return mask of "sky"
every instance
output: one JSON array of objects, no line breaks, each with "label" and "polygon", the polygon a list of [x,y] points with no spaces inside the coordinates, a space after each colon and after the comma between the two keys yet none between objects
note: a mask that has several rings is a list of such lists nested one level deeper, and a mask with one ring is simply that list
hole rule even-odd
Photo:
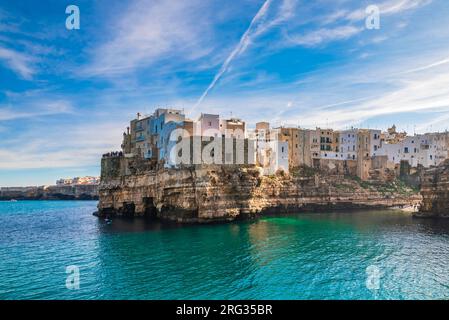
[{"label": "sky", "polygon": [[[0,0],[0,186],[17,186],[53,184],[57,178],[99,174],[101,154],[120,149],[123,130],[138,112],[149,115],[157,106],[184,109],[188,117],[195,118],[202,112],[241,117],[250,127],[259,121],[269,121],[273,126],[289,125],[313,128],[317,126],[344,129],[352,126],[385,129],[393,124],[411,134],[447,130],[449,123],[449,5],[446,0],[316,0],[243,0],[235,1],[213,0],[136,0],[126,1]],[[66,29],[66,8],[74,4],[80,9],[80,29]],[[366,28],[367,9],[371,4],[380,9],[379,29]]]}]

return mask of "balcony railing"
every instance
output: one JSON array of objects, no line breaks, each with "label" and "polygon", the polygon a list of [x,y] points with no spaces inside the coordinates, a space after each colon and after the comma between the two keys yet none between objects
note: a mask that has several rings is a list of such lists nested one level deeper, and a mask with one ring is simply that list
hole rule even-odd
[{"label": "balcony railing", "polygon": [[137,137],[136,138],[136,142],[138,142],[145,141],[145,137],[143,136],[139,136]]}]

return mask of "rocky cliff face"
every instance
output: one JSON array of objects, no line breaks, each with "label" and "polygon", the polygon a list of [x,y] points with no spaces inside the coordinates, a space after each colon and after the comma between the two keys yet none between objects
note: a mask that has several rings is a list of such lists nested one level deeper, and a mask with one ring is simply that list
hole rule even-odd
[{"label": "rocky cliff face", "polygon": [[431,168],[425,171],[422,181],[421,192],[423,199],[420,211],[415,215],[422,217],[449,217],[449,160],[446,160],[443,164],[437,167]]},{"label": "rocky cliff face", "polygon": [[398,182],[388,183],[374,183],[362,182],[354,178],[324,175],[317,172],[302,172],[292,175],[262,176],[259,168],[252,166],[228,166],[202,165],[177,169],[167,169],[161,168],[149,171],[136,171],[131,174],[125,174],[122,168],[135,167],[133,160],[123,159],[112,169],[110,163],[106,164],[111,168],[103,178],[99,191],[100,202],[98,208],[98,215],[147,215],[180,222],[201,222],[228,221],[241,218],[254,217],[261,214],[295,212],[310,210],[366,208],[400,206],[418,203],[421,197]]}]

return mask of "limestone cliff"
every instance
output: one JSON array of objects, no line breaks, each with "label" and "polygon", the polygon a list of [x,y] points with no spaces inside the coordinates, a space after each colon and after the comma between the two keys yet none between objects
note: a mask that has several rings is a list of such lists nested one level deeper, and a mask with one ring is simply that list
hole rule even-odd
[{"label": "limestone cliff", "polygon": [[420,212],[415,215],[422,217],[449,217],[449,160],[446,160],[441,166],[431,168],[425,171],[422,181],[421,192],[423,199]]},{"label": "limestone cliff", "polygon": [[0,188],[0,200],[9,200],[13,199],[20,200],[94,200],[98,199],[98,185],[69,185],[59,186],[53,185],[55,186],[43,186],[21,187],[8,187]]},{"label": "limestone cliff", "polygon": [[[274,176],[262,176],[259,168],[254,166],[210,165],[200,165],[174,169],[154,168],[154,170],[139,169],[138,160],[122,158],[113,160],[103,159],[102,167],[109,170],[102,170],[102,182],[99,189],[100,202],[98,208],[98,215],[148,215],[167,220],[182,222],[199,222],[228,221],[240,218],[254,217],[261,214],[274,213],[297,212],[308,210],[366,208],[399,206],[414,204],[420,202],[420,196],[399,182],[383,183],[363,182],[355,178],[324,175],[313,170],[300,172],[290,175],[279,174]],[[129,172],[128,168],[134,168],[133,172]]]}]

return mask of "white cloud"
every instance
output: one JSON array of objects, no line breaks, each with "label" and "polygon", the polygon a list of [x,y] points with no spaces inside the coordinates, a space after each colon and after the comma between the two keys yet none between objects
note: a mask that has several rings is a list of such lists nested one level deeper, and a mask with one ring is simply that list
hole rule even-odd
[{"label": "white cloud", "polygon": [[64,100],[58,100],[54,101],[46,100],[40,101],[26,102],[23,104],[21,104],[20,108],[7,106],[0,106],[0,121],[5,121],[24,118],[28,118],[45,116],[68,113],[72,113],[73,109],[72,105],[68,102]]},{"label": "white cloud", "polygon": [[[430,4],[433,0],[388,0],[381,3],[373,3],[373,5],[377,5],[379,8],[381,17],[400,13],[410,10],[416,9]],[[338,17],[351,21],[355,21],[364,20],[367,16],[365,11],[365,7],[363,7],[349,12],[345,15]]]},{"label": "white cloud", "polygon": [[322,123],[324,113],[328,119],[330,119],[335,126],[340,127],[347,126],[349,123],[356,124],[373,117],[404,113],[405,114],[415,112],[428,112],[445,111],[449,112],[449,74],[443,74],[435,77],[431,80],[424,78],[417,80],[404,82],[400,89],[387,93],[384,95],[359,104],[353,104],[349,107],[341,108],[335,108],[320,112],[313,112],[313,109],[302,114],[303,124],[310,125],[317,123]]},{"label": "white cloud", "polygon": [[117,150],[120,146],[122,129],[123,123],[112,122],[98,123],[94,125],[90,122],[82,124],[73,124],[61,126],[53,125],[47,127],[45,135],[38,135],[32,130],[22,133],[18,133],[16,139],[10,139],[6,147],[0,147],[0,169],[23,169],[56,168],[72,167],[93,166],[100,164],[102,154],[110,151]]},{"label": "white cloud", "polygon": [[23,53],[18,52],[11,49],[0,47],[0,59],[5,65],[16,73],[23,78],[27,80],[30,80],[35,72],[33,65],[35,59]]},{"label": "white cloud", "polygon": [[288,40],[291,45],[299,45],[309,47],[317,46],[323,43],[339,40],[347,39],[365,30],[361,27],[347,26],[340,26],[342,27],[330,28],[324,28],[317,30],[312,31],[303,35],[286,36]]},{"label": "white cloud", "polygon": [[395,14],[414,9],[430,4],[433,0],[395,0],[393,1],[388,1],[381,4],[380,7],[381,14]]},{"label": "white cloud", "polygon": [[[338,40],[342,40],[350,38],[356,35],[364,30],[364,24],[360,24],[361,21],[367,18],[366,10],[365,6],[353,10],[336,8],[336,10],[322,16],[318,16],[315,21],[320,25],[334,25],[330,27],[314,29],[304,32],[297,32],[290,35],[286,34],[287,41],[287,45],[298,45],[310,47]],[[380,10],[381,17],[398,14],[407,11],[419,8],[430,4],[433,0],[389,0],[378,4],[374,3]],[[372,42],[377,43],[384,41],[388,38],[384,35],[375,38]],[[406,23],[401,22],[400,26]]]},{"label": "white cloud", "polygon": [[423,71],[437,67],[449,63],[449,58],[445,58],[445,59],[440,60],[427,65],[409,70],[403,72],[403,74],[416,72]]},{"label": "white cloud", "polygon": [[188,63],[205,56],[210,52],[208,29],[208,19],[204,12],[204,2],[198,0],[186,1],[180,0],[160,1],[139,0],[132,3],[126,11],[122,14],[117,23],[111,24],[109,31],[113,32],[112,37],[94,49],[92,63],[83,69],[83,73],[90,75],[109,75],[122,74],[172,58],[171,63],[181,62]]}]

